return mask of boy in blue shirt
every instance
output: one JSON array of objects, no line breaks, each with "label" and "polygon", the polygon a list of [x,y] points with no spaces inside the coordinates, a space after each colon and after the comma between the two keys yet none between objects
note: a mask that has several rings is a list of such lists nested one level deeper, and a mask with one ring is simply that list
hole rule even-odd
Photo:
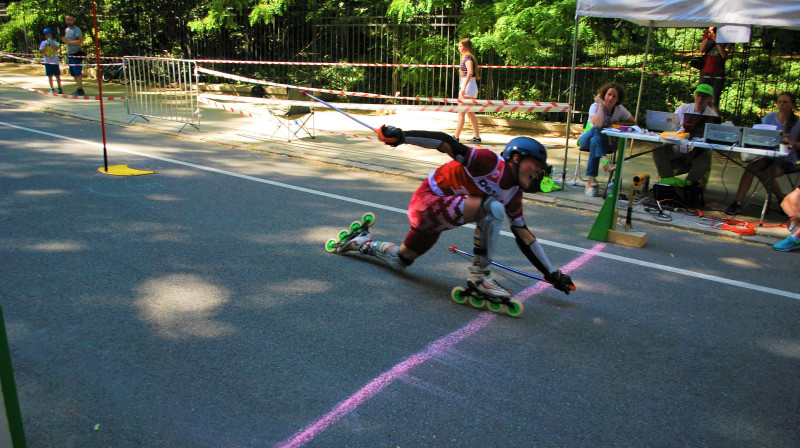
[{"label": "boy in blue shirt", "polygon": [[54,93],[53,77],[57,80],[59,94],[63,93],[61,84],[60,71],[58,52],[59,45],[53,38],[53,34],[51,28],[46,28],[42,31],[46,39],[41,42],[39,49],[42,55],[45,68],[45,73],[48,77],[50,88],[50,93]]}]

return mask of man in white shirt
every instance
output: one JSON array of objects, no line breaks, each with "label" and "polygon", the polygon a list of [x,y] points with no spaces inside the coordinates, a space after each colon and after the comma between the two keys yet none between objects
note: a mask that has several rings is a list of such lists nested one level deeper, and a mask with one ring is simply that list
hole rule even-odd
[{"label": "man in white shirt", "polygon": [[[690,152],[681,152],[677,145],[668,144],[656,148],[653,152],[653,159],[661,179],[673,177],[688,172],[686,180],[704,187],[706,173],[710,170],[712,157],[710,149],[693,148]],[[712,116],[719,116],[710,104],[713,100],[713,87],[707,84],[699,84],[694,92],[695,99],[694,103],[685,104],[678,107],[675,112],[683,124],[685,114],[690,113]]]}]

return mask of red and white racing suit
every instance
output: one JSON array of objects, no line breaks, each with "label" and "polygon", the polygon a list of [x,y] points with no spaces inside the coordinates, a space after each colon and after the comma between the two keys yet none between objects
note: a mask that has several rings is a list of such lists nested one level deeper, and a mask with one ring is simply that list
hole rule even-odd
[{"label": "red and white racing suit", "polygon": [[466,223],[464,217],[464,207],[466,199],[471,196],[483,197],[492,196],[504,205],[506,213],[512,226],[524,227],[522,199],[522,193],[513,174],[501,156],[491,150],[479,148],[470,148],[462,164],[453,160],[431,172],[412,196],[407,213],[411,228],[404,241],[405,246],[417,254],[422,255],[434,245],[443,231],[458,227]]}]

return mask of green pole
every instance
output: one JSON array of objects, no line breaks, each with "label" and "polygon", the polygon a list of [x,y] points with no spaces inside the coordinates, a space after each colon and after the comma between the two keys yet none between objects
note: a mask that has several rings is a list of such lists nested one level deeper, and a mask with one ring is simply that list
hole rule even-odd
[{"label": "green pole", "polygon": [[[22,420],[14,378],[9,346],[3,317],[2,307],[0,307],[0,383],[4,405],[5,414],[7,419],[9,433],[11,441],[11,447],[16,448],[27,448],[23,429]],[[0,433],[0,443],[4,436]]]},{"label": "green pole", "polygon": [[622,165],[624,158],[626,139],[622,136],[619,140],[617,159],[614,176],[614,184],[612,192],[606,197],[594,224],[589,233],[588,239],[603,242],[607,241],[607,232],[613,227],[619,194]]}]

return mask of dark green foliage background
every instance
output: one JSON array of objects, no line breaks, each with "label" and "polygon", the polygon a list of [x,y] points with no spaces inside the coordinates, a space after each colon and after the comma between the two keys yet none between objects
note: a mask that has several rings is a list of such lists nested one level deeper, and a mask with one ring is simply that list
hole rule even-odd
[{"label": "dark green foliage background", "polygon": [[[568,102],[573,48],[576,0],[475,0],[471,1],[415,0],[365,0],[342,2],[327,0],[137,0],[97,0],[97,34],[103,56],[148,55],[245,61],[333,62],[399,64],[458,64],[457,39],[469,36],[475,45],[481,66],[533,66],[537,68],[482,68],[481,98],[538,101]],[[582,121],[598,86],[612,80],[628,87],[627,107],[633,112],[642,83],[640,119],[646,109],[669,110],[689,101],[699,73],[688,68],[688,60],[695,53],[704,29],[654,29],[644,77],[642,73],[648,28],[613,19],[582,19],[578,28],[576,62],[578,67],[605,68],[601,70],[577,70],[575,82],[575,121]],[[752,124],[773,108],[776,94],[787,90],[798,94],[800,59],[796,44],[800,31],[755,28],[751,44],[737,45],[728,67],[728,87],[721,101],[721,114],[741,124]],[[220,64],[206,62],[206,67],[283,83],[407,96],[454,97],[457,89],[456,70],[449,67],[372,67]],[[7,15],[0,20],[0,47],[6,52],[36,54],[43,27],[53,28],[58,36],[63,35],[63,15],[72,12],[88,38],[94,35],[91,3],[84,0],[25,0],[7,4]],[[566,114],[517,114],[518,117],[566,121]]]}]

